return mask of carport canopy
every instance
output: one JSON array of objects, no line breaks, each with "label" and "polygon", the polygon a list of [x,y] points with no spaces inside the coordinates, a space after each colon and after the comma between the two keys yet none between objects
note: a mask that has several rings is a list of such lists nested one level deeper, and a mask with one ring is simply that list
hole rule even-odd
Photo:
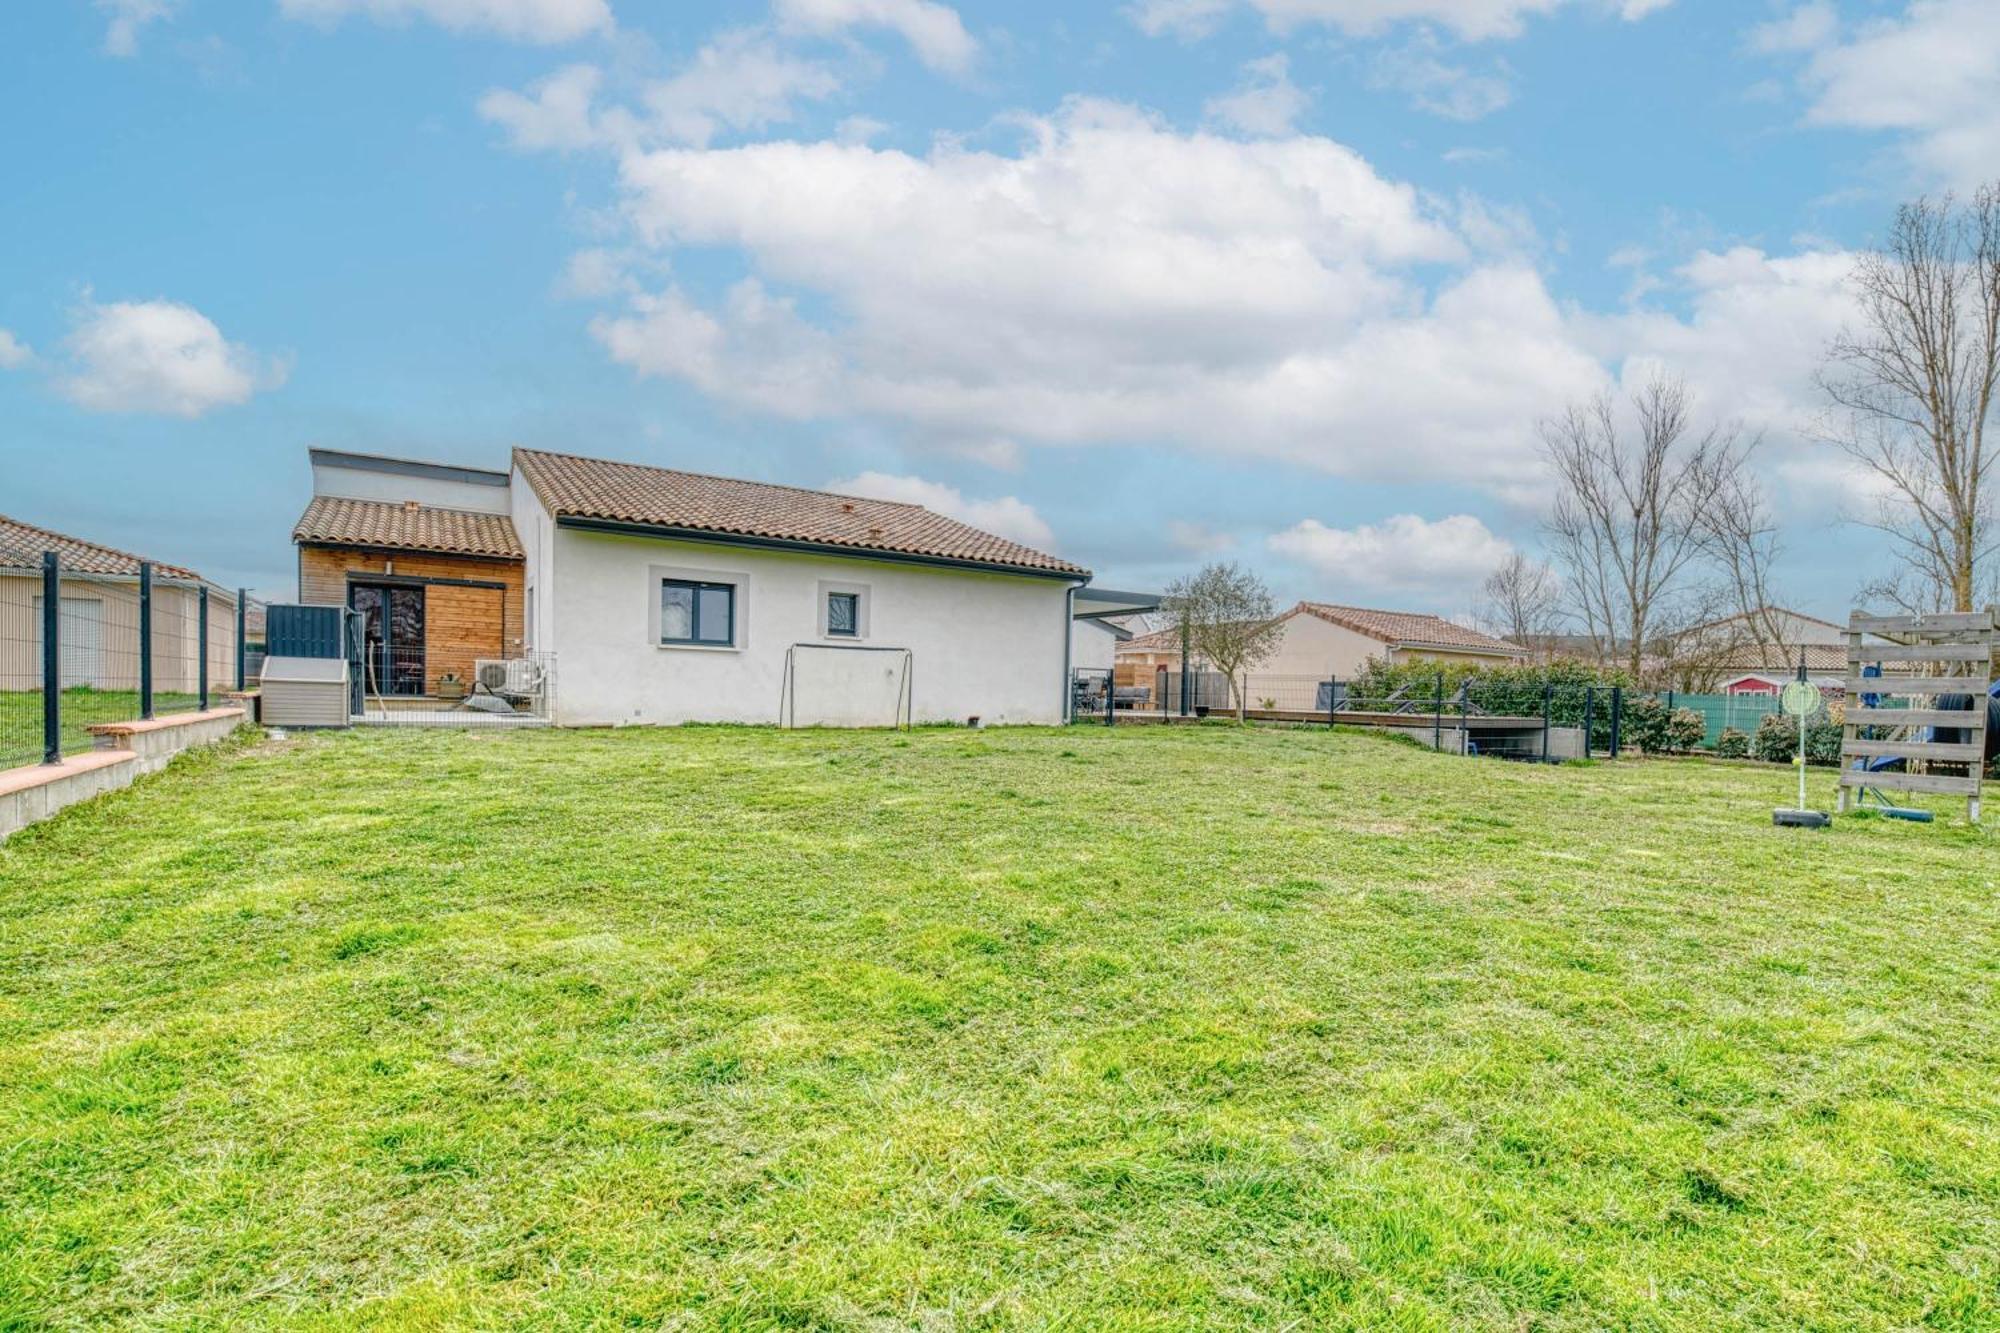
[{"label": "carport canopy", "polygon": [[1102,619],[1107,617],[1137,614],[1158,610],[1163,599],[1157,594],[1118,591],[1090,586],[1077,589],[1074,598],[1074,618],[1080,620]]}]

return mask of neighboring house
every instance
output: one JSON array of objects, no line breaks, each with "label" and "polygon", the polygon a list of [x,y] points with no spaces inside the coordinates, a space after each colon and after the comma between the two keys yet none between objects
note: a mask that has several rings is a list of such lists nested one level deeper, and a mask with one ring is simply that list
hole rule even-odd
[{"label": "neighboring house", "polygon": [[1395,665],[1421,661],[1506,665],[1526,661],[1528,654],[1524,648],[1431,614],[1372,609],[1302,601],[1280,618],[1281,636],[1276,650],[1251,674],[1348,680],[1360,674],[1371,658]]},{"label": "neighboring house", "polygon": [[[41,688],[43,552],[56,551],[61,567],[59,661],[62,688],[86,687],[108,690],[136,690],[140,684],[140,568],[144,557],[0,515],[0,690],[32,690]],[[197,693],[200,681],[200,606],[203,587],[208,588],[208,676],[212,691],[234,688],[236,594],[206,583],[197,572],[181,566],[152,562],[153,685],[157,695]]]},{"label": "neighboring house", "polygon": [[364,641],[364,690],[372,696],[434,697],[444,676],[469,683],[477,660],[518,657],[524,648],[526,554],[515,532],[510,473],[321,449],[310,450],[314,497],[294,528],[301,602],[347,606],[357,613]]},{"label": "neighboring house", "polygon": [[553,653],[558,677],[554,720],[563,725],[711,722],[889,722],[901,700],[914,721],[1054,722],[1066,716],[1070,657],[1079,641],[1071,600],[1090,575],[1081,567],[913,505],[518,448],[507,473],[313,450],[315,498],[298,525],[301,600],[352,606],[368,628],[370,668],[389,692],[431,694],[443,669],[482,657]]},{"label": "neighboring house", "polygon": [[1803,657],[1808,679],[1820,687],[1824,694],[1844,696],[1848,651],[1845,645],[1804,644],[1786,646],[1780,651],[1746,650],[1739,660],[1726,660],[1719,665],[1718,692],[1726,694],[1778,694],[1786,683],[1797,679],[1800,662]]},{"label": "neighboring house", "polygon": [[[1347,680],[1359,675],[1370,658],[1394,664],[1416,661],[1515,663],[1527,660],[1524,648],[1426,613],[1388,611],[1302,601],[1276,619],[1280,631],[1274,651],[1249,674]],[[1121,679],[1129,672],[1137,680],[1160,670],[1179,672],[1182,648],[1180,631],[1170,628],[1135,636],[1117,648]],[[1198,654],[1191,654],[1190,666],[1205,669]]]},{"label": "neighboring house", "polygon": [[1117,651],[1121,645],[1134,637],[1132,632],[1112,620],[1080,617],[1072,621],[1070,657],[1073,670],[1112,670],[1118,660]]},{"label": "neighboring house", "polygon": [[1700,625],[1678,637],[1669,674],[1686,683],[1727,694],[1777,694],[1786,682],[1796,679],[1803,659],[1808,677],[1825,692],[1840,695],[1846,673],[1848,632],[1845,626],[1784,608],[1768,607],[1753,613],[1742,613]]},{"label": "neighboring house", "polygon": [[[1278,634],[1273,653],[1247,673],[1253,692],[1268,689],[1273,697],[1311,698],[1311,692],[1279,688],[1283,681],[1351,680],[1361,674],[1371,658],[1393,664],[1417,661],[1511,663],[1526,661],[1527,653],[1517,646],[1430,614],[1368,609],[1302,601],[1276,619]],[[1116,681],[1121,686],[1150,688],[1156,698],[1172,699],[1182,664],[1182,639],[1179,629],[1169,628],[1135,636],[1116,647]],[[1198,652],[1189,651],[1189,671],[1211,677],[1211,667]],[[1218,675],[1201,687],[1205,697],[1219,698],[1229,688]]]}]

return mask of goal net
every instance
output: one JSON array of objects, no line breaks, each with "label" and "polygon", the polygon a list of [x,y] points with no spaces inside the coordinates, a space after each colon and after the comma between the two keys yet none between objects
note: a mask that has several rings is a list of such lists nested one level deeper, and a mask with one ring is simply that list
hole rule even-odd
[{"label": "goal net", "polygon": [[913,655],[909,649],[802,643],[788,649],[779,723],[789,727],[897,727],[910,722],[913,678]]}]

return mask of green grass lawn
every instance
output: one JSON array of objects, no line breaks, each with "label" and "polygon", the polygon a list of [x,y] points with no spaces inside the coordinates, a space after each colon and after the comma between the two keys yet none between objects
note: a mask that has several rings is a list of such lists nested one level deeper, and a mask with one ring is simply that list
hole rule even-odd
[{"label": "green grass lawn", "polygon": [[[61,741],[65,755],[92,749],[92,739],[85,729],[92,724],[133,720],[140,716],[138,692],[77,687],[65,690],[61,696]],[[44,754],[42,692],[38,691],[0,691],[0,768],[41,762]],[[155,715],[195,710],[199,701],[197,695],[155,692]]]},{"label": "green grass lawn", "polygon": [[1855,817],[1820,835],[1771,829],[1789,773],[1684,762],[1542,768],[1454,758],[1352,733],[1137,728],[848,734],[735,731],[330,734],[207,754],[0,846],[0,1325],[833,1329],[1995,1328],[2000,1311],[2000,841],[1952,817],[1929,828]]}]

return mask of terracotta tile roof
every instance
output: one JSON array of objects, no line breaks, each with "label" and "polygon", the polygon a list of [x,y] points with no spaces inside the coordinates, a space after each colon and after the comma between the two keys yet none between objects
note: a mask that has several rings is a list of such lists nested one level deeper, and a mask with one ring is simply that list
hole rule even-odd
[{"label": "terracotta tile roof", "polygon": [[1808,643],[1803,645],[1782,645],[1766,648],[1749,645],[1723,655],[1718,663],[1723,670],[1788,675],[1796,673],[1802,647],[1808,673],[1844,673],[1847,665],[1847,649],[1842,645]]},{"label": "terracotta tile roof", "polygon": [[526,556],[509,516],[404,503],[369,501],[321,496],[314,498],[296,525],[292,538],[297,543],[345,546],[357,546],[519,559]]},{"label": "terracotta tile roof", "polygon": [[1179,651],[1181,641],[1180,630],[1170,627],[1133,637],[1117,645],[1116,652],[1125,653]]},{"label": "terracotta tile roof", "polygon": [[[144,557],[42,528],[0,515],[0,566],[40,568],[45,550],[55,550],[63,567],[70,571],[91,574],[136,576]],[[153,561],[155,573],[161,577],[197,581],[200,576],[190,569]]]},{"label": "terracotta tile roof", "polygon": [[513,461],[554,516],[586,518],[925,557],[1003,568],[1088,577],[1084,568],[914,505],[516,448]]},{"label": "terracotta tile roof", "polygon": [[1443,648],[1469,652],[1524,657],[1525,650],[1513,644],[1429,614],[1378,610],[1302,601],[1292,614],[1306,613],[1388,644],[1399,646]]}]

